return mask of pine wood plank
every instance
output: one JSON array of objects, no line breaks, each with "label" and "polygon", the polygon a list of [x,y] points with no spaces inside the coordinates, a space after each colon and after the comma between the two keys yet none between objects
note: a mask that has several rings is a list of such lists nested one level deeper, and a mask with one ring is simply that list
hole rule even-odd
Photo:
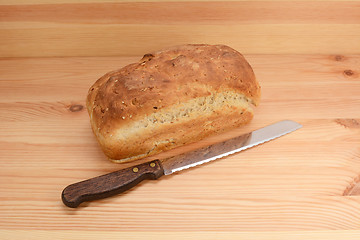
[{"label": "pine wood plank", "polygon": [[[141,195],[142,201],[124,198],[122,204],[111,204],[104,202],[94,202],[86,208],[74,210],[52,204],[51,199],[40,201],[47,206],[39,205],[39,199],[27,202],[31,207],[20,202],[3,200],[5,205],[18,209],[16,217],[8,210],[1,206],[3,218],[0,222],[4,229],[18,229],[29,230],[33,229],[44,230],[69,230],[108,231],[115,230],[119,232],[125,231],[153,231],[160,232],[185,230],[190,232],[195,231],[296,231],[347,230],[358,230],[359,214],[359,198],[334,197],[308,198],[286,199],[282,198],[272,199],[268,198],[246,199],[234,199],[215,197],[210,201],[211,195],[184,200],[169,198],[159,201],[154,198]],[[156,191],[156,187],[149,185]],[[34,191],[40,196],[39,191]],[[142,185],[141,190],[146,187]]]},{"label": "pine wood plank", "polygon": [[[358,55],[305,55],[301,56],[291,55],[271,55],[270,60],[268,55],[245,55],[253,67],[257,77],[263,86],[263,104],[259,107],[265,109],[266,104],[277,105],[296,105],[307,108],[308,115],[288,109],[293,116],[299,118],[319,118],[323,117],[336,118],[359,118],[359,111],[357,111],[358,82],[360,70],[360,63]],[[105,73],[121,67],[138,60],[141,56],[134,57],[72,58],[42,58],[36,60],[32,59],[2,59],[0,66],[0,87],[3,93],[0,97],[0,101],[4,104],[11,104],[20,108],[26,108],[26,103],[20,103],[25,99],[39,104],[34,106],[34,111],[40,111],[42,107],[51,108],[52,104],[46,105],[47,101],[55,104],[53,114],[57,111],[69,113],[70,104],[84,104],[89,86]],[[14,120],[16,113],[10,111],[3,117],[9,120]],[[338,99],[347,99],[355,104],[344,104]],[[266,112],[263,117],[272,118],[273,114]],[[19,65],[21,67],[24,74],[19,73]],[[349,71],[353,73],[350,75],[344,73]],[[31,117],[28,113],[23,117]],[[281,93],[274,96],[273,92]],[[306,101],[311,104],[301,104]],[[334,107],[324,108],[325,105]],[[266,108],[269,112],[273,109]],[[329,85],[334,86],[329,89]]]},{"label": "pine wood plank", "polygon": [[295,240],[309,239],[316,240],[325,240],[352,239],[356,239],[360,237],[360,233],[358,230],[316,231],[306,231],[298,232],[300,231],[276,232],[271,231],[265,232],[245,232],[233,231],[229,232],[221,231],[212,231],[210,235],[208,232],[191,231],[193,232],[183,232],[179,231],[173,232],[166,232],[142,231],[134,233],[129,231],[120,233],[111,231],[107,232],[103,231],[86,231],[46,230],[0,230],[0,234],[6,239],[13,239],[16,237],[25,238],[31,240],[39,240],[52,238],[53,239],[69,239],[74,238],[88,240],[105,238],[110,240],[122,238],[127,239],[157,239],[161,240],[174,239],[195,239],[200,240],[204,239],[208,240],[227,239],[243,239],[250,240],[271,239],[286,240],[290,239]]},{"label": "pine wood plank", "polygon": [[45,56],[49,57],[56,56],[120,56],[139,55],[154,49],[159,49],[170,46],[188,43],[206,43],[213,44],[220,43],[229,45],[247,54],[289,54],[293,53],[298,54],[310,53],[315,54],[323,53],[330,54],[355,54],[360,52],[360,25],[356,24],[264,24],[239,24],[229,25],[225,28],[220,25],[199,25],[195,23],[191,25],[185,24],[174,25],[116,24],[89,25],[83,24],[38,23],[14,22],[9,24],[3,22],[0,27],[0,35],[4,36],[0,40],[0,57],[14,57],[29,56],[34,57]]},{"label": "pine wood plank", "polygon": [[329,24],[333,23],[340,24],[359,24],[360,20],[360,2],[334,2],[330,1],[324,2],[309,2],[305,4],[300,1],[266,1],[262,2],[244,1],[237,2],[231,1],[205,2],[190,1],[188,2],[134,2],[100,3],[48,4],[28,5],[0,5],[0,21],[5,22],[46,22],[100,24],[160,24],[164,23],[171,24],[191,24],[195,23],[200,24],[252,24],[269,24],[280,23],[285,24],[324,23]]},{"label": "pine wood plank", "polygon": [[[123,3],[134,2],[133,0],[0,0],[0,5],[18,5],[41,4],[53,4],[74,3],[115,3],[119,2]],[[357,2],[360,0],[301,0],[301,2],[341,2]],[[195,0],[197,1],[191,0],[166,0],[166,2],[180,2],[184,3],[189,2],[219,2],[219,0]],[[164,2],[164,0],[143,0],[140,2]],[[227,2],[247,2],[250,0],[227,0]],[[267,2],[271,2],[275,0],[252,0],[254,1]],[[290,2],[295,0],[277,0],[277,2]],[[298,1],[300,0],[296,0],[294,1]]]}]

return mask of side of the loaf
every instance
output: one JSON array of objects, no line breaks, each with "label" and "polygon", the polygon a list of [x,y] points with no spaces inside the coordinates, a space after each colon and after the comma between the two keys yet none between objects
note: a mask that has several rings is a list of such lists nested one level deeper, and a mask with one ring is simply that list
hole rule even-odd
[{"label": "side of the loaf", "polygon": [[[114,132],[110,138],[103,140],[108,142],[104,145],[108,146],[109,151],[107,154],[112,160],[122,162],[137,159],[148,156],[186,144],[200,140],[215,133],[221,132],[235,128],[247,123],[252,119],[253,113],[247,98],[241,95],[230,92],[220,92],[222,93],[212,94],[206,97],[200,97],[173,106],[158,112],[149,115],[135,121],[131,122]],[[119,154],[112,156],[112,154],[116,152]]]},{"label": "side of the loaf", "polygon": [[90,88],[87,100],[87,105],[91,121],[92,128],[105,154],[114,161],[119,162],[134,160],[145,157],[186,144],[200,140],[208,136],[235,128],[247,123],[252,119],[253,115],[252,105],[258,104],[260,96],[260,87],[250,66],[241,54],[226,46],[220,45],[184,45],[145,55],[138,63],[131,64],[117,71],[110,72],[102,77]]}]

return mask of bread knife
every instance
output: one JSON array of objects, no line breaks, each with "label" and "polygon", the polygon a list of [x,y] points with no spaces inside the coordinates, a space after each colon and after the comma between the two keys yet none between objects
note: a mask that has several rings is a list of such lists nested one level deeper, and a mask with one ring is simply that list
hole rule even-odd
[{"label": "bread knife", "polygon": [[62,193],[62,200],[65,205],[72,208],[76,208],[83,202],[109,197],[126,191],[135,186],[142,181],[146,179],[157,179],[164,175],[168,175],[185,169],[216,160],[269,141],[294,131],[302,127],[299,123],[289,120],[284,120],[243,135],[238,136],[234,138],[207,146],[191,151],[159,160],[159,159],[137,165],[76,183],[70,185],[65,188]]}]

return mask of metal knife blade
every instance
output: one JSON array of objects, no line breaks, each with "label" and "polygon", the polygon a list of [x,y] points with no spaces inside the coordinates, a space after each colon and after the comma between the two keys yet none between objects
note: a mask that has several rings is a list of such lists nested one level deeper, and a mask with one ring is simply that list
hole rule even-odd
[{"label": "metal knife blade", "polygon": [[192,167],[218,159],[241,151],[255,146],[279,137],[303,127],[299,123],[289,120],[284,120],[243,135],[221,142],[188,152],[161,160],[165,175],[168,175],[178,171]]},{"label": "metal knife blade", "polygon": [[224,157],[241,151],[263,143],[279,137],[296,130],[303,126],[291,120],[285,120],[237,137],[218,143],[213,144],[196,150],[160,160],[156,160],[140,164],[129,168],[123,169],[87,180],[69,185],[62,191],[62,201],[66,206],[75,208],[83,202],[109,197],[123,192],[133,187],[145,179],[157,179],[162,176],[171,174],[178,171],[192,167]]}]

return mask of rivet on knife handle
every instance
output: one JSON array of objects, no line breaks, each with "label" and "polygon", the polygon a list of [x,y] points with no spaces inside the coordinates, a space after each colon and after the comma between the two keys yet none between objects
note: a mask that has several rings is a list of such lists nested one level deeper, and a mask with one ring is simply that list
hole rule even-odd
[{"label": "rivet on knife handle", "polygon": [[65,205],[69,207],[76,208],[83,202],[109,197],[126,191],[135,186],[142,181],[146,179],[156,179],[164,175],[164,171],[159,160],[155,160],[150,162],[149,162],[103,175],[67,186],[62,193],[62,200]]}]

